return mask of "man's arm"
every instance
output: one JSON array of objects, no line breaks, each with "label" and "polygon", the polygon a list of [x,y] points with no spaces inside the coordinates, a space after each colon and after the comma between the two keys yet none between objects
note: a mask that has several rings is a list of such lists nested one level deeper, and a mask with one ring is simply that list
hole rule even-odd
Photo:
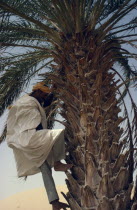
[{"label": "man's arm", "polygon": [[55,94],[52,93],[48,94],[48,95],[44,101],[44,107],[45,107],[49,106],[52,102],[54,97],[54,95]]},{"label": "man's arm", "polygon": [[[52,103],[54,96],[54,95],[55,94],[52,93],[48,94],[48,95],[44,101],[44,105],[42,106],[46,107],[48,106]],[[42,130],[43,128],[42,124],[41,123],[37,126],[36,130],[39,131],[37,130]]]}]

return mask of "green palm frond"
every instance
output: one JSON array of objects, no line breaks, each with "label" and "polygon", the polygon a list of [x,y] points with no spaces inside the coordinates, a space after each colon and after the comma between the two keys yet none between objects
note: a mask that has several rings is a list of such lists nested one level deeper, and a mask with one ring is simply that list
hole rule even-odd
[{"label": "green palm frond", "polygon": [[18,22],[14,21],[15,22],[5,22],[1,24],[1,28],[0,39],[3,44],[3,42],[12,43],[23,43],[27,44],[35,42],[36,45],[40,44],[39,43],[47,41],[45,38],[46,36],[46,32],[43,30],[37,29],[39,28],[34,27],[34,25],[27,23],[29,22],[23,21]]},{"label": "green palm frond", "polygon": [[[126,86],[124,90],[123,89],[122,97],[125,97],[127,93],[129,87],[132,81],[130,81],[131,80],[129,79],[134,80],[130,78],[136,78],[136,75],[137,73],[134,69],[133,71],[133,67],[130,66],[129,63],[127,56],[127,55],[131,55],[131,53],[127,50],[123,49],[120,44],[116,41],[114,46],[111,47],[114,49],[112,49],[114,53],[114,58],[117,62],[121,68],[121,74],[123,74],[123,81],[127,81],[129,82],[126,82]],[[115,37],[114,38],[115,40]],[[117,72],[116,73],[117,75]],[[121,76],[122,78],[122,75]]]},{"label": "green palm frond", "polygon": [[104,8],[102,14],[100,18],[100,19],[104,18],[103,19],[108,17],[108,15],[110,15],[116,11],[118,9],[120,9],[118,8],[126,2],[130,2],[126,0],[119,0],[115,1],[109,0],[107,1],[105,1],[104,6]]},{"label": "green palm frond", "polygon": [[[26,21],[31,23],[38,27],[40,29],[44,30],[47,34],[48,39],[50,39],[56,42],[59,42],[60,40],[58,33],[54,29],[50,27],[44,22],[44,23],[37,18],[37,16],[33,15],[33,11],[28,10],[29,6],[29,4],[27,8],[26,9],[26,6],[27,2],[23,4],[21,2],[17,1],[1,1],[0,3],[0,7],[3,12],[0,13],[1,14],[0,16],[3,20],[4,19],[7,17],[7,13],[11,18],[11,20],[9,17],[9,21],[14,21],[12,17],[13,14],[18,17],[19,17],[19,20],[26,20]],[[34,5],[32,5],[28,0],[28,4],[30,3],[30,8],[33,8]],[[36,14],[40,14],[38,12],[38,10]]]},{"label": "green palm frond", "polygon": [[113,27],[115,25],[126,15],[131,11],[136,8],[137,4],[137,2],[136,1],[132,1],[132,4],[130,0],[126,0],[123,4],[122,3],[120,7],[118,7],[118,8],[110,18],[101,26],[102,30],[106,30],[105,33],[109,32]]},{"label": "green palm frond", "polygon": [[7,68],[9,68],[14,65],[27,61],[34,59],[38,60],[42,60],[47,59],[52,57],[52,55],[51,54],[46,52],[46,51],[37,50],[35,51],[29,51],[25,53],[21,54],[14,55],[14,54],[8,56],[6,52],[5,55],[6,53],[5,57],[3,53],[3,55],[0,59],[0,66],[1,72],[8,70]]},{"label": "green palm frond", "polygon": [[[27,53],[25,57],[25,55],[21,56],[16,56],[4,58],[1,59],[3,63],[1,68],[3,72],[0,78],[0,107],[0,115],[4,113],[5,108],[11,104],[15,98],[17,98],[21,92],[23,88],[29,84],[31,78],[37,74],[40,70],[46,67],[49,63],[50,62],[45,63],[45,59],[50,58],[50,55],[46,55],[46,53],[37,52],[33,53]],[[19,60],[17,59],[20,58]]]}]

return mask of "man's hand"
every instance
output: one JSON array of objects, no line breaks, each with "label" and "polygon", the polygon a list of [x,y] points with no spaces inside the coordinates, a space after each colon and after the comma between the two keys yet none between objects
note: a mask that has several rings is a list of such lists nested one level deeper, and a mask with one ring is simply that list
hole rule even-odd
[{"label": "man's hand", "polygon": [[61,210],[59,209],[67,210],[68,207],[69,209],[69,205],[68,205],[65,203],[60,202],[57,200],[55,201],[54,201],[50,204],[52,204],[52,210]]}]

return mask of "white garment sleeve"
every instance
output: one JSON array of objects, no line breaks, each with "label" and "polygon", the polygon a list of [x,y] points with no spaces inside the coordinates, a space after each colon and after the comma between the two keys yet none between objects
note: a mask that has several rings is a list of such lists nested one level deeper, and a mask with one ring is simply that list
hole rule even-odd
[{"label": "white garment sleeve", "polygon": [[9,131],[13,131],[13,129],[16,133],[16,129],[17,129],[19,133],[24,131],[26,130],[35,129],[41,122],[41,115],[38,107],[36,103],[31,101],[31,103],[24,103],[16,106],[16,105],[12,107],[9,113],[8,119],[7,122],[7,130]]},{"label": "white garment sleeve", "polygon": [[37,106],[33,106],[31,105],[27,106],[23,105],[24,106],[19,106],[17,109],[16,116],[18,127],[20,130],[20,132],[22,132],[26,130],[35,129],[41,122],[41,118],[40,111],[39,111]]}]

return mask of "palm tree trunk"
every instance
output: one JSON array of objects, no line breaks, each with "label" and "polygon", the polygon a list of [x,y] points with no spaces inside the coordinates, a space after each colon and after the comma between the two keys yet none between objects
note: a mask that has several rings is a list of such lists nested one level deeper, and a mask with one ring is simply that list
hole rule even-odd
[{"label": "palm tree trunk", "polygon": [[55,58],[56,63],[58,63],[59,76],[56,79],[58,89],[61,99],[65,102],[62,106],[62,115],[66,120],[66,140],[67,148],[69,153],[66,159],[68,163],[72,163],[75,165],[71,171],[66,173],[68,179],[66,181],[69,191],[67,195],[67,199],[72,210],[82,210],[86,209],[99,210],[117,210],[121,209],[124,210],[131,209],[132,203],[130,199],[133,178],[130,169],[133,170],[133,163],[131,162],[129,150],[123,151],[124,138],[122,141],[121,139],[123,131],[119,124],[125,120],[118,115],[121,111],[116,95],[118,90],[117,85],[119,81],[115,79],[115,73],[109,71],[114,62],[112,51],[108,50],[112,43],[106,45],[102,44],[100,46],[91,39],[90,42],[82,46],[75,40],[65,44],[60,52],[60,58]]}]

